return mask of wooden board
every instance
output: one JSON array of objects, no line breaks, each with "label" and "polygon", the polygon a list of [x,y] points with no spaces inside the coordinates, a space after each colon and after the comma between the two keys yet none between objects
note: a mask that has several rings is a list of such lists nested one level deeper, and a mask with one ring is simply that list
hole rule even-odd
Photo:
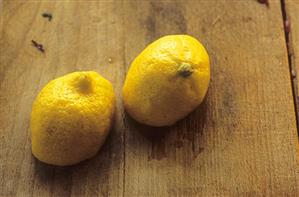
[{"label": "wooden board", "polygon": [[[1,104],[2,108],[1,113],[1,161],[0,196],[56,196],[60,197],[69,196],[121,196],[123,192],[123,152],[124,148],[123,137],[124,128],[122,118],[122,108],[119,99],[117,105],[118,109],[115,125],[107,142],[99,154],[92,160],[73,167],[57,168],[43,164],[34,159],[31,153],[30,131],[28,127],[32,102],[40,89],[51,79],[76,70],[94,70],[99,72],[113,83],[118,96],[120,96],[120,90],[124,75],[123,44],[124,46],[122,16],[120,12],[122,8],[121,4],[98,2],[79,3],[62,1],[52,2],[5,1],[2,15],[3,19],[3,31],[1,37]],[[44,45],[45,50],[44,54],[32,46],[31,40],[35,40]],[[44,12],[51,12],[53,16],[51,23],[40,15]]]},{"label": "wooden board", "polygon": [[[294,107],[283,27],[280,0],[272,0],[269,7],[254,1],[221,1],[176,1],[168,2],[146,1],[116,1],[112,2],[96,1],[59,1],[55,2],[25,1],[4,1],[1,12],[0,61],[0,140],[0,196],[250,196],[297,196],[299,192],[298,162],[296,158],[297,135]],[[105,145],[95,158],[75,166],[59,168],[47,165],[37,161],[31,154],[31,147],[29,124],[31,105],[38,92],[49,80],[75,70],[94,70],[99,72],[114,84],[117,94],[117,115],[115,125]],[[126,72],[131,62],[147,44],[163,35],[187,33],[201,40],[209,52],[212,65],[212,78],[208,94],[203,104],[185,119],[170,128],[153,128],[138,124],[124,112],[121,102],[121,89]],[[42,53],[31,45],[31,39],[43,44],[46,51]],[[40,15],[44,12],[51,12],[53,16],[51,23]]]},{"label": "wooden board", "polygon": [[[212,78],[209,91],[205,101],[196,112],[170,129],[161,129],[150,128],[135,124],[130,119],[126,120],[131,132],[126,133],[125,192],[127,196],[226,196],[253,196],[262,195],[291,196],[298,193],[298,179],[295,152],[296,126],[283,28],[280,1],[273,1],[268,9],[265,5],[250,1],[236,1],[232,2],[220,1],[216,4],[210,1],[202,1],[197,4],[192,1],[186,3],[164,3],[144,2],[138,5],[143,10],[138,10],[134,1],[125,4],[127,26],[126,35],[126,65],[151,41],[165,34],[188,33],[200,39],[206,47],[211,57],[212,67]],[[154,138],[147,137],[142,132],[149,133],[160,132],[165,130],[165,135]]]}]

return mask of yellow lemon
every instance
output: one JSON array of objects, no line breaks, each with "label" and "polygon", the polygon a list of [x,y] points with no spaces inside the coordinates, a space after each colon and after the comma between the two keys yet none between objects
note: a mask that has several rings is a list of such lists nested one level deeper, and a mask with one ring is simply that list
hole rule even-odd
[{"label": "yellow lemon", "polygon": [[192,37],[187,35],[167,35],[155,41],[145,48],[136,58],[130,66],[123,88],[123,100],[126,111],[135,119],[142,123],[153,126],[166,126],[171,125],[184,117],[198,106],[203,100],[208,88],[210,77],[210,68],[209,57],[204,47],[199,41]]},{"label": "yellow lemon", "polygon": [[30,123],[32,140],[32,151],[34,156],[45,163],[62,166],[75,164],[86,159],[93,157],[98,151],[104,142],[109,132],[111,125],[115,108],[115,96],[112,85],[109,81],[104,78],[97,73],[92,71],[78,72],[71,73],[51,81],[45,86],[37,97],[33,104]]}]

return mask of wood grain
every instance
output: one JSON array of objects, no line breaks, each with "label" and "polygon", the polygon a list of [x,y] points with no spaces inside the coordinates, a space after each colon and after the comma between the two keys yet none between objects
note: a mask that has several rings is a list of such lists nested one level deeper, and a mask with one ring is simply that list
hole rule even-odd
[{"label": "wood grain", "polygon": [[[296,158],[296,129],[295,114],[284,35],[281,9],[279,0],[270,1],[269,7],[254,1],[186,1],[65,1],[11,1],[7,0],[2,3],[1,15],[0,56],[0,197],[47,196],[177,196],[297,196],[299,192],[298,162]],[[96,70],[113,83],[117,94],[117,114],[114,127],[105,145],[95,158],[75,166],[62,168],[46,165],[34,159],[31,153],[29,122],[32,102],[39,91],[51,79],[76,70]],[[132,61],[149,43],[163,35],[187,33],[201,40],[209,52],[212,64],[212,77],[209,92],[203,104],[194,112],[171,128],[153,128],[138,124],[124,112],[121,100],[121,89],[127,69]],[[43,44],[46,53],[42,53],[32,46],[31,39]],[[54,14],[51,22],[41,16],[44,11]]]},{"label": "wood grain", "polygon": [[130,1],[125,3],[126,66],[128,65],[145,46],[155,39],[167,34],[174,34],[187,33],[201,40],[206,47],[210,55],[212,64],[212,78],[209,91],[205,101],[198,109],[187,118],[170,128],[159,129],[142,126],[127,117],[126,124],[130,129],[126,131],[125,146],[126,151],[125,172],[125,196],[296,196],[298,192],[298,179],[296,155],[296,128],[295,117],[285,43],[280,3],[279,1],[271,1],[269,8],[265,5],[252,1],[222,1],[178,2],[146,2],[138,3]]},{"label": "wood grain", "polygon": [[[1,107],[1,159],[1,179],[0,196],[56,196],[60,197],[71,196],[123,196],[123,134],[122,107],[119,99],[117,105],[118,111],[114,127],[107,142],[101,151],[94,159],[72,167],[58,168],[43,164],[34,159],[31,153],[30,132],[28,126],[32,102],[38,92],[51,79],[76,70],[96,70],[113,83],[118,96],[120,95],[121,83],[124,77],[123,42],[124,44],[121,4],[91,1],[87,3],[66,1],[49,2],[17,1],[5,1],[2,15],[3,19],[3,30],[1,36]],[[31,39],[43,44],[46,53],[42,53],[32,46]],[[41,16],[43,12],[51,12],[54,16],[51,22]]]}]

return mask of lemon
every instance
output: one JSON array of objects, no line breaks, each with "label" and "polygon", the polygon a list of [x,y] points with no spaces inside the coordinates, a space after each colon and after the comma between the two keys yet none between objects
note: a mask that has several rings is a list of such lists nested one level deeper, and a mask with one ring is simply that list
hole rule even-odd
[{"label": "lemon", "polygon": [[115,108],[115,95],[111,83],[95,72],[91,71],[85,72],[74,72],[53,80],[46,85],[39,94],[34,102],[32,109],[30,127],[31,127],[32,147],[32,152],[35,157],[41,161],[50,164],[62,166],[75,164],[86,159],[93,157],[98,151],[104,142],[109,132],[111,125]]},{"label": "lemon", "polygon": [[153,126],[168,126],[173,124],[183,118],[197,107],[203,100],[208,88],[210,77],[210,68],[209,57],[204,47],[199,41],[192,37],[187,35],[167,35],[155,41],[145,48],[136,58],[131,65],[127,74],[123,88],[123,101],[125,109],[133,118],[142,123]]}]

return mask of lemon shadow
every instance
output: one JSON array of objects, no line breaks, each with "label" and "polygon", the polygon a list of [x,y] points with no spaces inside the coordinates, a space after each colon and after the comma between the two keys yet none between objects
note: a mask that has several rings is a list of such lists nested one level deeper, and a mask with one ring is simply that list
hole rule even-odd
[{"label": "lemon shadow", "polygon": [[35,186],[33,186],[39,190],[45,190],[53,192],[53,196],[70,196],[72,192],[80,196],[89,191],[93,191],[93,193],[100,193],[105,196],[108,196],[109,188],[109,179],[114,169],[122,169],[123,163],[123,144],[122,139],[113,126],[105,142],[97,154],[91,158],[74,165],[66,166],[56,166],[44,163],[32,156],[34,158]]},{"label": "lemon shadow", "polygon": [[135,146],[134,149],[138,149],[139,145],[149,146],[150,149],[148,157],[148,160],[160,160],[166,158],[170,158],[175,154],[172,152],[179,148],[183,148],[187,143],[191,148],[192,153],[194,158],[195,158],[204,150],[204,146],[198,138],[202,137],[204,134],[204,128],[206,124],[207,120],[209,104],[206,96],[202,103],[192,112],[183,119],[171,126],[161,127],[154,127],[142,124],[133,119],[126,111],[125,114],[125,121],[127,125],[128,129],[126,132],[131,132],[127,138],[131,138],[135,140],[141,139],[144,143],[139,143],[137,146],[136,143],[131,143],[130,146]]}]

